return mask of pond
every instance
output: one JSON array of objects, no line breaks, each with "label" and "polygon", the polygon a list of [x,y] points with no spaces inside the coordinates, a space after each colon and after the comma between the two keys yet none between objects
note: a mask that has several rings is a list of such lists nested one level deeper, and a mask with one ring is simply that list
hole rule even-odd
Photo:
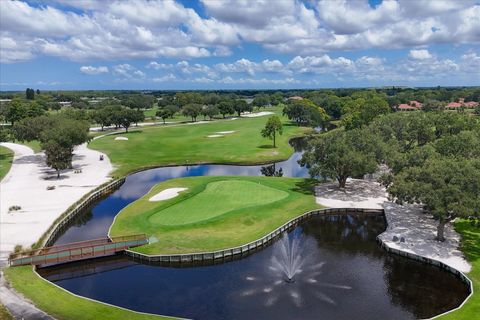
[{"label": "pond", "polygon": [[[468,294],[468,287],[453,275],[441,269],[387,253],[378,244],[374,238],[385,230],[384,216],[349,215],[316,217],[303,222],[272,245],[239,260],[213,265],[179,267],[142,264],[122,255],[38,269],[42,276],[73,293],[134,310],[165,315],[198,319],[250,319],[254,314],[256,319],[410,319],[430,317],[458,306]],[[120,189],[102,200],[87,213],[79,217],[57,240],[57,244],[96,238],[105,236],[114,217],[123,207],[142,196],[155,184],[172,178],[207,175],[272,175],[281,172],[283,176],[308,177],[308,172],[296,163],[301,156],[302,142],[298,140],[293,142],[297,150],[289,160],[270,166],[201,165],[152,169],[130,175]]]}]

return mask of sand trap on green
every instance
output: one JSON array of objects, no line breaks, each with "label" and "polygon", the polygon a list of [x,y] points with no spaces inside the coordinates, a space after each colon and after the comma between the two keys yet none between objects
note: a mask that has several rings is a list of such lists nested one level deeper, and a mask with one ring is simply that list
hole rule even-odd
[{"label": "sand trap on green", "polygon": [[268,204],[285,198],[289,195],[287,192],[263,185],[259,182],[257,183],[248,181],[236,180],[231,181],[226,180],[208,183],[204,190],[186,200],[168,207],[150,216],[149,220],[152,224],[167,225],[179,225],[195,223],[222,215],[239,208],[244,208]]},{"label": "sand trap on green", "polygon": [[[315,181],[307,179],[293,178],[226,176],[204,176],[173,179],[157,184],[145,195],[122,210],[117,216],[109,232],[110,236],[144,233],[159,240],[144,246],[135,248],[132,250],[148,254],[171,254],[212,251],[241,245],[257,239],[270,232],[296,216],[320,206],[315,203],[313,188]],[[187,188],[175,197],[155,202],[149,201],[152,197],[166,190],[178,190],[178,188]]]}]

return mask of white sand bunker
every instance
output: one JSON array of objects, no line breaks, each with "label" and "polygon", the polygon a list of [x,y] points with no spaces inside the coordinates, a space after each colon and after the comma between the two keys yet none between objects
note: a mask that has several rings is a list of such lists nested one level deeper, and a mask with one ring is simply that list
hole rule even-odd
[{"label": "white sand bunker", "polygon": [[223,137],[223,135],[221,134],[212,134],[214,135],[209,135],[206,137],[210,138],[214,138]]},{"label": "white sand bunker", "polygon": [[117,137],[113,140],[120,140],[125,141],[130,140],[126,137]]},{"label": "white sand bunker", "polygon": [[237,131],[218,131],[220,132],[216,132],[216,134],[223,134],[221,135],[226,134],[230,134],[235,132]]},{"label": "white sand bunker", "polygon": [[261,112],[245,114],[242,114],[243,117],[258,117],[268,115],[275,114],[272,112],[267,111],[263,111]]},{"label": "white sand bunker", "polygon": [[178,196],[179,192],[181,192],[186,190],[189,188],[170,188],[162,191],[150,198],[149,201],[153,202],[158,201],[167,200],[175,197]]}]

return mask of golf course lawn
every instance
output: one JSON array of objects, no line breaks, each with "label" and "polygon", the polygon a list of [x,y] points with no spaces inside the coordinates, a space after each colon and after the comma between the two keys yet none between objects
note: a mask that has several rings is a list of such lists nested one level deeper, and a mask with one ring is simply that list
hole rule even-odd
[{"label": "golf course lawn", "polygon": [[[314,180],[294,178],[244,177],[194,177],[174,179],[158,184],[151,189],[149,193],[125,208],[118,214],[110,230],[110,236],[140,233],[144,233],[156,240],[145,246],[135,248],[136,251],[148,254],[170,254],[213,251],[242,245],[262,237],[291,219],[308,211],[319,207],[315,202],[313,191]],[[148,200],[160,192],[172,188],[187,188],[175,197],[167,200],[153,201]]]},{"label": "golf course lawn", "polygon": [[464,320],[477,319],[480,314],[480,234],[480,228],[472,226],[468,220],[460,220],[455,223],[455,229],[461,236],[461,250],[472,266],[472,270],[467,275],[472,281],[474,289],[474,293],[462,308],[437,319],[448,320]]},{"label": "golf course lawn", "polygon": [[[220,120],[216,121],[192,124],[185,124],[172,126],[132,127],[129,133],[120,133],[103,137],[92,141],[89,145],[90,148],[106,153],[116,168],[114,175],[122,176],[137,169],[156,166],[205,163],[254,164],[264,163],[287,159],[294,150],[288,143],[290,138],[301,135],[312,129],[291,125],[286,117],[281,117],[284,124],[283,135],[277,137],[277,148],[272,148],[272,141],[261,136],[261,132],[269,116],[261,116],[261,117]],[[114,140],[117,136],[127,137],[129,140]],[[219,137],[207,137],[211,135],[222,135]],[[277,109],[276,113],[281,113],[281,109]],[[221,134],[230,131],[234,132]]]},{"label": "golf course lawn", "polygon": [[3,179],[10,169],[12,162],[14,153],[9,149],[5,147],[1,146],[0,147],[0,181]]},{"label": "golf course lawn", "polygon": [[170,319],[172,318],[143,314],[100,303],[76,296],[66,291],[43,279],[34,272],[31,266],[22,266],[20,267],[12,267],[4,269],[4,273],[9,283],[18,292],[22,294],[29,299],[40,309],[59,320],[95,320],[99,319],[106,320],[116,320],[120,319],[139,320],[149,320]]}]

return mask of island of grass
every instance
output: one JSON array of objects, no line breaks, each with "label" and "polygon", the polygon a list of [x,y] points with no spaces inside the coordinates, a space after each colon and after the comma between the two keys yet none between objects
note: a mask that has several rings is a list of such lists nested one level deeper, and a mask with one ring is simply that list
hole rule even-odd
[{"label": "island of grass", "polygon": [[129,139],[124,141],[115,140],[116,135],[108,135],[94,140],[89,144],[90,148],[107,154],[116,168],[115,175],[122,176],[139,169],[156,166],[208,163],[249,164],[257,164],[273,162],[287,159],[292,154],[293,149],[288,142],[292,137],[299,136],[312,129],[291,124],[286,117],[282,116],[280,108],[272,109],[275,113],[280,116],[284,124],[283,135],[276,137],[277,148],[273,148],[272,141],[262,137],[261,132],[269,116],[249,118],[230,119],[169,126],[132,127],[128,133],[123,132],[118,134]]},{"label": "island of grass", "polygon": [[[194,177],[175,179],[160,183],[153,187],[150,192],[121,211],[116,218],[110,230],[110,236],[140,233],[145,233],[154,240],[148,245],[133,249],[145,254],[171,254],[213,251],[242,245],[262,237],[291,219],[308,211],[319,207],[315,202],[313,191],[314,181],[307,179],[267,177]],[[173,198],[157,201],[149,201],[162,191],[180,188],[186,189]]]}]

